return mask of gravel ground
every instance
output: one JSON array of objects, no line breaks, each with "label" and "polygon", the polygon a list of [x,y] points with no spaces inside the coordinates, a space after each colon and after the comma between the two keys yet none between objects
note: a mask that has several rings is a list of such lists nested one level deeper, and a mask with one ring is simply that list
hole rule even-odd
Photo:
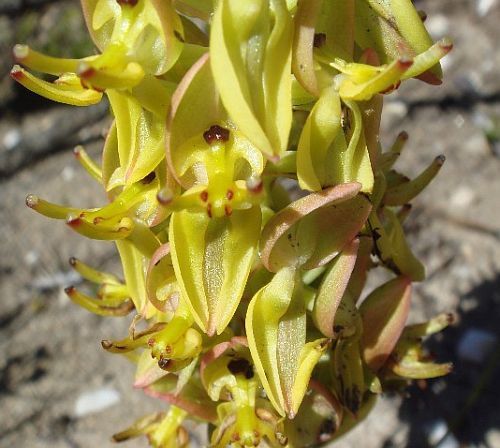
[{"label": "gravel ground", "polygon": [[[500,37],[500,2],[496,0],[425,0],[416,3],[429,13],[428,25],[435,38],[450,34],[456,45],[445,61],[445,85],[438,89],[412,81],[387,98],[383,127],[383,141],[387,146],[400,130],[409,131],[410,139],[398,167],[410,176],[419,173],[436,155],[445,154],[447,161],[439,176],[417,202],[407,224],[415,250],[427,266],[428,279],[416,288],[411,320],[420,321],[442,311],[456,310],[460,322],[430,343],[438,359],[454,361],[455,370],[449,377],[410,387],[408,397],[384,396],[368,419],[334,446],[345,448],[420,447],[500,447],[500,332],[500,200],[500,51],[495,47]],[[120,272],[112,244],[89,242],[50,220],[35,215],[23,205],[26,194],[34,192],[55,202],[91,206],[105,202],[103,194],[78,166],[70,150],[75,144],[85,142],[90,153],[98,157],[106,124],[103,106],[75,111],[38,100],[14,87],[6,77],[10,64],[6,57],[0,61],[0,247],[0,447],[18,448],[111,447],[110,435],[144,414],[163,406],[130,388],[134,368],[123,358],[105,353],[100,349],[100,339],[121,337],[127,330],[127,319],[98,318],[71,304],[62,289],[75,280],[66,261],[71,255],[111,271]],[[0,49],[4,55],[16,40],[23,39],[23,33],[33,34],[42,47],[50,49],[52,24],[68,20],[77,49],[88,45],[77,31],[81,25],[75,2],[53,2],[4,0],[0,2]],[[143,447],[144,439],[125,443],[124,448]],[[103,402],[101,410],[88,408],[88,403]]]}]

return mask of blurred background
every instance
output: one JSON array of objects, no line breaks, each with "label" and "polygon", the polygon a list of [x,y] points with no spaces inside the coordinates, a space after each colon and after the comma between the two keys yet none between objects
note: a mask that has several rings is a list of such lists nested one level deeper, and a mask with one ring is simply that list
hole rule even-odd
[{"label": "blurred background", "polygon": [[[134,368],[124,358],[103,352],[99,340],[121,338],[127,332],[128,319],[99,318],[70,303],[62,289],[79,281],[69,268],[68,258],[73,255],[92,265],[117,273],[121,272],[112,243],[86,241],[61,224],[39,216],[24,206],[25,195],[33,192],[54,202],[89,207],[104,203],[105,198],[98,185],[81,170],[72,153],[73,146],[83,143],[91,155],[98,159],[108,121],[106,103],[86,108],[66,107],[44,100],[16,85],[7,76],[12,65],[10,53],[14,43],[26,43],[50,55],[79,57],[94,53],[86,32],[77,0],[0,0],[0,447],[83,447],[109,447],[111,434],[128,426],[135,419],[163,405],[131,389]],[[406,397],[384,395],[369,419],[335,445],[342,448],[421,447],[500,447],[500,49],[500,0],[416,0],[417,7],[428,13],[427,26],[434,38],[451,36],[456,46],[443,62],[446,82],[439,89],[412,80],[386,98],[382,142],[387,148],[402,129],[411,135],[397,168],[410,176],[419,173],[436,155],[443,154],[448,158],[440,175],[418,200],[406,225],[414,248],[427,267],[428,279],[416,286],[411,321],[416,323],[443,311],[455,311],[460,318],[457,324],[432,340],[428,346],[440,361],[453,361],[456,369],[448,377],[411,386]],[[122,445],[129,448],[146,446],[145,440],[135,440]]]}]

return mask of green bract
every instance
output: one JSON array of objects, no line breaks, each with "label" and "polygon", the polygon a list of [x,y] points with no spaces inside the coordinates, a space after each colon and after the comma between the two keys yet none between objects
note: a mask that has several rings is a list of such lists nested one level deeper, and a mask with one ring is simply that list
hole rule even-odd
[{"label": "green bract", "polygon": [[[188,447],[190,437],[181,424],[186,417],[209,424],[210,446],[316,447],[347,432],[371,411],[377,396],[387,388],[404,387],[410,379],[424,379],[447,374],[452,366],[428,361],[420,340],[452,323],[449,315],[440,315],[426,323],[406,326],[411,300],[411,282],[425,279],[425,268],[410,250],[403,228],[412,201],[433,179],[445,160],[440,155],[412,181],[393,168],[408,136],[402,132],[388,151],[380,145],[379,132],[383,97],[411,77],[439,85],[442,76],[439,61],[452,47],[447,39],[433,44],[411,0],[81,0],[88,29],[100,53],[81,59],[56,59],[22,45],[15,46],[12,77],[27,88],[52,100],[79,106],[95,105],[106,94],[114,119],[105,140],[101,167],[80,146],[75,149],[76,158],[107,193],[109,203],[89,209],[58,205],[29,194],[27,205],[45,216],[65,221],[73,230],[89,238],[114,241],[123,265],[123,281],[113,274],[98,271],[73,257],[69,262],[84,279],[97,285],[93,298],[70,286],[66,292],[75,303],[102,316],[134,315],[128,336],[116,341],[101,341],[108,352],[125,354],[138,364],[134,386],[170,404],[169,410],[145,417],[113,437],[116,442],[144,434],[154,448]],[[363,291],[369,271],[376,267],[386,270],[391,278],[370,293]],[[37,78],[26,69],[51,75],[52,82]]]}]

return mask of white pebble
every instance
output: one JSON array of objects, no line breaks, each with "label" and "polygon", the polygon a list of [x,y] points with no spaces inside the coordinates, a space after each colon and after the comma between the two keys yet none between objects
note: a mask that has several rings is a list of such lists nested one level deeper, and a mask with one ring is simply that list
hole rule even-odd
[{"label": "white pebble", "polygon": [[484,362],[495,346],[497,341],[497,337],[494,334],[481,329],[471,328],[466,331],[462,336],[457,345],[457,355],[463,360],[480,364]]},{"label": "white pebble", "polygon": [[69,166],[65,166],[67,167],[64,167],[61,173],[61,177],[62,177],[64,181],[68,182],[72,180],[73,179],[75,174],[75,170],[71,167]]},{"label": "white pebble", "polygon": [[390,126],[405,118],[408,112],[408,107],[404,102],[395,100],[397,101],[389,101],[385,103],[383,111],[383,115],[382,120]]},{"label": "white pebble", "polygon": [[488,446],[492,448],[496,447],[500,447],[500,430],[495,428],[488,430],[485,437],[486,442]]},{"label": "white pebble", "polygon": [[463,281],[470,281],[473,275],[473,273],[469,266],[461,264],[457,264],[451,268],[450,271],[450,275],[458,280]]},{"label": "white pebble", "polygon": [[497,0],[477,0],[476,7],[476,11],[478,15],[478,16],[482,17],[486,16],[491,9],[497,2]]},{"label": "white pebble", "polygon": [[456,438],[450,432],[437,446],[437,448],[459,448],[460,445]]},{"label": "white pebble", "polygon": [[472,204],[476,197],[474,191],[470,188],[466,186],[459,186],[452,195],[450,199],[450,203],[452,207],[462,208],[466,208]]},{"label": "white pebble", "polygon": [[78,398],[75,404],[74,413],[76,417],[82,417],[90,414],[99,412],[112,406],[118,403],[121,399],[119,392],[113,388],[103,388],[82,393]]},{"label": "white pebble", "polygon": [[434,446],[438,448],[458,448],[459,444],[456,438],[450,433],[448,433],[448,427],[445,421],[441,420],[436,420],[428,430],[428,441],[429,445]]},{"label": "white pebble", "polygon": [[457,128],[461,128],[464,125],[465,121],[465,120],[462,114],[457,114],[454,119],[453,121]]},{"label": "white pebble", "polygon": [[447,434],[448,428],[446,422],[442,420],[434,421],[428,431],[428,441],[430,445],[434,445],[440,441]]},{"label": "white pebble", "polygon": [[450,25],[447,17],[441,14],[435,14],[430,16],[426,20],[425,25],[430,35],[435,39],[439,39],[443,37],[448,33]]},{"label": "white pebble", "polygon": [[27,265],[32,266],[35,264],[36,264],[40,257],[40,255],[37,251],[31,250],[25,254],[24,259]]},{"label": "white pebble", "polygon": [[11,150],[15,148],[19,143],[21,140],[21,134],[19,130],[17,129],[10,129],[4,136],[2,142],[3,145],[6,150]]}]

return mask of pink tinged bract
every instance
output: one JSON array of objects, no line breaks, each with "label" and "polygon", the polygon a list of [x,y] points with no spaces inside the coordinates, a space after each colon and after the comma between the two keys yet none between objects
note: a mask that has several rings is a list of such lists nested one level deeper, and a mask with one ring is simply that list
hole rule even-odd
[{"label": "pink tinged bract", "polygon": [[410,308],[411,290],[411,280],[407,277],[400,276],[380,286],[371,293],[362,304],[360,308],[363,324],[363,331],[361,342],[364,360],[373,371],[379,370],[383,365],[393,350],[404,328]]}]

